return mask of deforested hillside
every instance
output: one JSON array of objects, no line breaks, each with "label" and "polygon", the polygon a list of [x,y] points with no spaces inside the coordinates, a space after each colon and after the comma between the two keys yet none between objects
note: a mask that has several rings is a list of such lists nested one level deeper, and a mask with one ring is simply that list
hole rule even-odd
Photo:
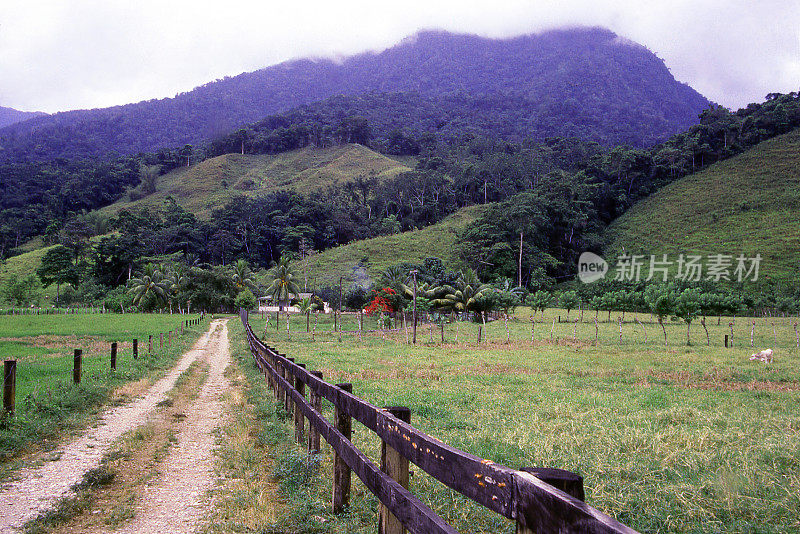
[{"label": "deforested hillside", "polygon": [[678,254],[720,254],[751,257],[762,255],[760,279],[797,282],[800,269],[800,220],[797,215],[800,208],[800,128],[763,142],[741,154],[713,165],[706,170],[684,177],[636,204],[609,227],[607,252],[614,255],[624,251],[631,254],[671,254],[676,258]]},{"label": "deforested hillside", "polygon": [[180,167],[162,176],[153,176],[151,194],[143,190],[143,183],[130,191],[117,202],[102,209],[100,213],[107,216],[125,209],[148,207],[159,207],[168,196],[174,198],[179,205],[201,218],[209,218],[213,209],[218,208],[238,196],[253,197],[281,190],[292,190],[302,194],[314,193],[336,184],[341,185],[355,180],[359,177],[375,177],[379,180],[396,176],[411,169],[402,163],[357,144],[346,144],[319,149],[308,147],[275,155],[254,155],[228,154],[208,159],[190,167]]}]

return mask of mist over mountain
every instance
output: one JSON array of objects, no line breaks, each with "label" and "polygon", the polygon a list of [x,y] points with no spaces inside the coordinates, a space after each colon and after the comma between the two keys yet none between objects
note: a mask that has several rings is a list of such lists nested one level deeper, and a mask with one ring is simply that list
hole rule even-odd
[{"label": "mist over mountain", "polygon": [[11,108],[0,106],[0,128],[24,121],[35,117],[47,115],[45,113],[39,112],[27,112],[21,111]]},{"label": "mist over mountain", "polygon": [[430,124],[412,129],[469,128],[490,136],[511,138],[561,136],[576,136],[610,145],[625,143],[637,146],[649,146],[697,122],[697,116],[710,102],[687,85],[676,81],[661,59],[644,47],[621,38],[606,29],[578,27],[507,39],[494,39],[436,31],[423,31],[384,51],[364,53],[338,61],[327,59],[300,59],[213,82],[174,97],[100,109],[63,112],[15,124],[0,130],[0,158],[12,161],[101,156],[133,153],[202,142],[268,116],[338,95],[351,96],[368,94],[403,93],[418,101],[419,110],[436,106],[446,100],[450,111]]}]

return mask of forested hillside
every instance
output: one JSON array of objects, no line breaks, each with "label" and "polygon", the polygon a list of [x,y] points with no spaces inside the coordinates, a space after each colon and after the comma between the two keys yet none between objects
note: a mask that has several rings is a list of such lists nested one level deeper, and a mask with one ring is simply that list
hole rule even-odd
[{"label": "forested hillside", "polygon": [[0,160],[23,161],[127,154],[200,143],[270,115],[338,95],[344,96],[328,103],[345,116],[354,112],[369,117],[377,133],[385,136],[392,128],[406,128],[415,134],[438,131],[450,136],[470,132],[516,141],[527,137],[576,136],[608,145],[648,146],[695,123],[699,112],[708,106],[707,100],[685,84],[676,81],[662,61],[644,47],[625,40],[606,30],[586,28],[544,32],[540,34],[500,40],[438,32],[422,32],[381,53],[365,53],[337,62],[330,60],[297,60],[207,84],[175,97],[104,109],[73,111],[38,118],[0,130]]},{"label": "forested hillside", "polygon": [[[281,149],[298,151],[279,156],[230,154],[185,166],[185,161],[197,162],[197,155],[173,151],[128,157],[109,163],[73,162],[0,166],[0,236],[4,255],[33,236],[44,234],[46,242],[82,240],[108,228],[101,215],[80,213],[96,209],[125,196],[143,206],[144,228],[155,215],[153,208],[172,202],[201,216],[215,215],[211,224],[191,222],[192,240],[173,236],[184,216],[157,221],[155,248],[141,252],[145,257],[163,249],[163,240],[175,238],[175,250],[217,263],[241,256],[265,265],[287,252],[298,252],[302,240],[319,250],[357,240],[430,226],[460,208],[475,204],[502,203],[472,228],[468,242],[492,244],[464,258],[485,276],[514,276],[518,268],[512,251],[517,248],[521,230],[530,250],[537,251],[524,266],[523,280],[562,278],[573,270],[575,255],[588,248],[599,248],[599,232],[636,202],[669,183],[800,125],[800,100],[795,93],[775,96],[734,113],[718,107],[701,114],[701,123],[649,149],[610,148],[578,139],[551,138],[544,142],[514,143],[472,136],[449,142],[400,135],[404,143],[416,143],[419,151],[415,158],[404,157],[409,166],[387,162],[394,170],[384,173],[388,158],[348,143],[349,135],[326,139],[325,148],[314,148],[304,123],[264,130],[253,127],[238,142],[248,149],[274,150],[271,139],[284,139]],[[275,191],[291,183],[296,194],[241,200],[266,183]],[[543,214],[520,227],[519,221],[506,215],[520,210]],[[211,187],[212,197],[202,201],[205,186]],[[142,239],[132,241],[140,249]]]},{"label": "forested hillside", "polygon": [[0,128],[30,119],[36,117],[45,115],[44,113],[38,112],[25,112],[10,108],[0,106]]}]

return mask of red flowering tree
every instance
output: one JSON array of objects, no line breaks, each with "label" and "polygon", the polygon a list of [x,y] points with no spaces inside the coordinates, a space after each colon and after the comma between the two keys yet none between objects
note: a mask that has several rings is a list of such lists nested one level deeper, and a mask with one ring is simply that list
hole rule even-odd
[{"label": "red flowering tree", "polygon": [[402,298],[394,289],[386,287],[380,290],[372,290],[370,295],[371,300],[365,308],[366,315],[375,315],[385,313],[393,313],[399,310]]}]

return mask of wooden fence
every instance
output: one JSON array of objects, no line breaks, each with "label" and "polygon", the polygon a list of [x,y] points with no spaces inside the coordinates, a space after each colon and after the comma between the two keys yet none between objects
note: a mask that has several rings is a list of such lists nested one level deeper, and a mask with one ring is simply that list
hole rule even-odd
[{"label": "wooden fence", "polygon": [[[582,502],[582,479],[578,494],[571,495],[546,482],[566,482],[561,486],[568,491],[574,479],[560,470],[540,470],[518,471],[456,449],[414,428],[403,413],[408,409],[378,408],[352,394],[348,383],[335,385],[323,381],[321,373],[312,371],[261,342],[251,330],[246,310],[241,310],[240,314],[252,356],[278,399],[294,417],[296,440],[307,445],[310,451],[319,452],[319,435],[326,439],[334,451],[334,480],[333,509],[338,512],[349,498],[350,472],[354,472],[381,503],[379,532],[386,534],[407,531],[420,534],[457,533],[455,529],[424,504],[408,490],[407,461],[411,462],[442,483],[488,509],[516,522],[518,533],[636,533],[632,529]],[[381,468],[350,442],[351,419],[356,419],[383,440]],[[335,412],[332,423],[322,415],[321,399],[326,399],[333,404]],[[305,430],[305,418],[309,421],[307,440]]]},{"label": "wooden fence", "polygon": [[[13,417],[15,412],[17,359],[4,361],[4,373],[2,378],[3,398],[2,412],[0,412],[0,419],[7,417]],[[186,319],[174,330],[168,331],[166,339],[163,332],[158,334],[158,350],[163,349],[165,344],[171,346],[173,335],[177,341],[178,336],[182,336],[187,328],[200,324],[205,318],[205,312],[195,318]],[[80,384],[82,379],[83,349],[74,349],[73,358],[73,384]],[[118,343],[115,341],[110,343],[110,369],[115,372],[117,368]],[[132,338],[132,357],[135,361],[139,355],[139,338]],[[154,336],[150,333],[147,340],[147,354],[151,354],[154,350]]]}]

